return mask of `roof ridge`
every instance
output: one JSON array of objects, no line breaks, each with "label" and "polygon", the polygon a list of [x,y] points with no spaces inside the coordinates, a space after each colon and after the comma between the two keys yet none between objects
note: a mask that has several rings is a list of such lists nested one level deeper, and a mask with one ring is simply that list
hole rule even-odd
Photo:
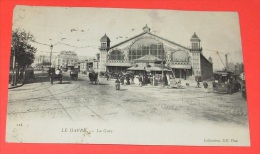
[{"label": "roof ridge", "polygon": [[152,35],[159,38],[164,40],[168,42],[181,47],[186,49],[190,49],[189,48],[185,47],[184,46],[174,42],[162,37],[158,36],[154,34],[150,33]]},{"label": "roof ridge", "polygon": [[114,45],[109,48],[110,49],[111,49],[124,43],[137,37],[145,34],[149,34],[156,37],[166,41],[175,45],[179,46],[188,50],[190,49],[184,46],[174,42],[167,39],[151,33],[149,32],[143,32],[139,34],[128,39]]},{"label": "roof ridge", "polygon": [[143,32],[139,34],[130,38],[116,44],[110,47],[109,49],[111,49],[124,43],[135,38],[144,34],[146,34],[146,32]]}]

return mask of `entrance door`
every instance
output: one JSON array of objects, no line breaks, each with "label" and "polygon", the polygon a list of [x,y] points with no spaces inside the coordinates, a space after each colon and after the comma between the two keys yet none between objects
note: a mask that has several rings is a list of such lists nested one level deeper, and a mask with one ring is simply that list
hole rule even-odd
[{"label": "entrance door", "polygon": [[180,70],[178,69],[174,69],[175,77],[176,78],[180,78]]}]

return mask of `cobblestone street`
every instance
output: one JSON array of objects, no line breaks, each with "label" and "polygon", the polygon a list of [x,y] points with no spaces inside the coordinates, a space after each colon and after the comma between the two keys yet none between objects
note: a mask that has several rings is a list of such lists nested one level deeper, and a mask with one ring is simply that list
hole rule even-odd
[{"label": "cobblestone street", "polygon": [[89,84],[87,75],[80,74],[78,81],[71,81],[68,74],[64,73],[63,82],[61,85],[56,80],[52,86],[45,76],[37,76],[34,83],[26,84],[21,87],[9,90],[8,115],[8,120],[35,120],[39,119],[44,120],[52,119],[56,120],[79,121],[83,120],[116,121],[124,120],[138,122],[146,121],[181,122],[185,121],[194,122],[203,122],[226,123],[244,126],[248,126],[247,103],[242,97],[240,91],[232,95],[211,93],[213,92],[205,93],[202,88],[197,88],[193,85],[184,87],[186,89],[173,89],[165,87],[159,87],[145,86],[141,87],[137,85],[122,85],[120,91],[115,90],[114,80],[107,81],[105,78],[100,78],[100,84],[96,85]]}]

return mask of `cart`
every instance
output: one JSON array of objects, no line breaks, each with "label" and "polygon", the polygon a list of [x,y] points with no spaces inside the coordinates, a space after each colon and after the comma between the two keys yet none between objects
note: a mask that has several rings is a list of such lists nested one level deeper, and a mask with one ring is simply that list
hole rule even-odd
[{"label": "cart", "polygon": [[74,69],[70,71],[70,76],[72,80],[78,80],[78,70],[76,69]]},{"label": "cart", "polygon": [[58,69],[57,68],[56,72],[54,68],[51,68],[49,71],[49,75],[51,84],[53,84],[54,79],[55,80],[58,80],[61,85],[62,81],[62,71]]},{"label": "cart", "polygon": [[98,73],[92,72],[90,72],[89,75],[89,79],[91,84],[99,84],[98,75]]}]

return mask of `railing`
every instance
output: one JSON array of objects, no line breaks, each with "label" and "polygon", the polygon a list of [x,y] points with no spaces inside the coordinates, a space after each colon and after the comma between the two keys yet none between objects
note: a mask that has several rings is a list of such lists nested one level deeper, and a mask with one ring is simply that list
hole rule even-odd
[{"label": "railing", "polygon": [[106,62],[116,62],[123,63],[127,61],[123,60],[109,60]]},{"label": "railing", "polygon": [[189,61],[173,61],[175,62],[170,62],[170,64],[184,64],[187,65],[192,63]]}]

